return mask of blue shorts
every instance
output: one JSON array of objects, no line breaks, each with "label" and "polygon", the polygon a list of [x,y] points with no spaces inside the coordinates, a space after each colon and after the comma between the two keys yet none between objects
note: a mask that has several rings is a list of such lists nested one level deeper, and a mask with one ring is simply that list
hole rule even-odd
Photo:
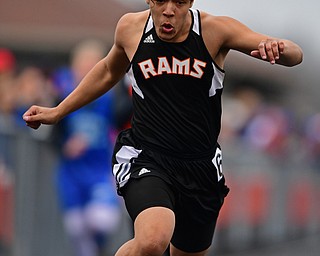
[{"label": "blue shorts", "polygon": [[[119,204],[118,196],[117,196],[115,183],[106,165],[102,166],[103,170],[97,170],[98,166],[88,166],[77,164],[62,164],[57,171],[57,185],[58,195],[61,206],[64,211],[74,208],[82,208],[91,203],[109,205],[115,205]],[[87,174],[91,172],[91,175]]]}]

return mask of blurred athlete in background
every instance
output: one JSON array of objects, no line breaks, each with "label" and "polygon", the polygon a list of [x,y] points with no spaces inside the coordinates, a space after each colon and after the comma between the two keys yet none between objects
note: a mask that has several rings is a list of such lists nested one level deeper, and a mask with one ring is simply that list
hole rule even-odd
[{"label": "blurred athlete in background", "polygon": [[[65,229],[76,256],[92,256],[103,255],[107,243],[118,226],[121,214],[119,200],[115,192],[115,185],[111,170],[111,158],[114,141],[112,137],[115,128],[114,113],[114,107],[115,101],[114,90],[68,116],[60,123],[55,133],[55,142],[59,145],[60,159],[57,174],[57,182],[58,196],[62,205]],[[78,84],[87,73],[105,54],[105,49],[101,42],[90,40],[79,43],[72,52],[72,59],[70,67],[61,68],[54,73],[53,81],[60,101],[65,98]]]}]

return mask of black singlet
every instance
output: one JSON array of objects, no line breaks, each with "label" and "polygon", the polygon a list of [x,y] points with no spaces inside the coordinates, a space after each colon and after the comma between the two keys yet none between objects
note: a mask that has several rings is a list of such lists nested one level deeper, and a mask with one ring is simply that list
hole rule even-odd
[{"label": "black singlet", "polygon": [[178,43],[171,43],[163,41],[157,36],[151,15],[147,20],[141,40],[128,70],[128,75],[131,80],[133,88],[133,103],[134,109],[132,123],[133,134],[140,144],[154,151],[173,156],[186,157],[197,157],[211,155],[216,148],[217,141],[221,126],[221,96],[223,87],[224,71],[215,64],[204,43],[201,33],[201,23],[199,11],[190,9],[192,16],[192,23],[189,34],[185,41]]}]

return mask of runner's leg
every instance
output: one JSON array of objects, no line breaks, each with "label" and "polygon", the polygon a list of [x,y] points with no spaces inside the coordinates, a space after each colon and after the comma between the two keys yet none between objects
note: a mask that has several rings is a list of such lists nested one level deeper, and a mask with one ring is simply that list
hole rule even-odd
[{"label": "runner's leg", "polygon": [[135,234],[134,238],[126,243],[122,246],[120,248],[116,254],[116,256],[159,256],[163,255],[169,244],[173,233],[175,222],[175,217],[173,211],[167,208],[163,207],[151,207],[141,212],[137,217],[134,224],[134,230]]}]

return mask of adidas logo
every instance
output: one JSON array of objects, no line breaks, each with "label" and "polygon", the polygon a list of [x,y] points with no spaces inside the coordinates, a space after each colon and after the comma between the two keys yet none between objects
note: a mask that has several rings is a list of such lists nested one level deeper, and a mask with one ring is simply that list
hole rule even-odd
[{"label": "adidas logo", "polygon": [[151,171],[145,168],[142,168],[138,174],[138,176],[140,176],[146,173],[150,173]]},{"label": "adidas logo", "polygon": [[153,37],[151,33],[149,36],[145,38],[143,42],[146,43],[155,43],[155,39],[154,41]]}]

